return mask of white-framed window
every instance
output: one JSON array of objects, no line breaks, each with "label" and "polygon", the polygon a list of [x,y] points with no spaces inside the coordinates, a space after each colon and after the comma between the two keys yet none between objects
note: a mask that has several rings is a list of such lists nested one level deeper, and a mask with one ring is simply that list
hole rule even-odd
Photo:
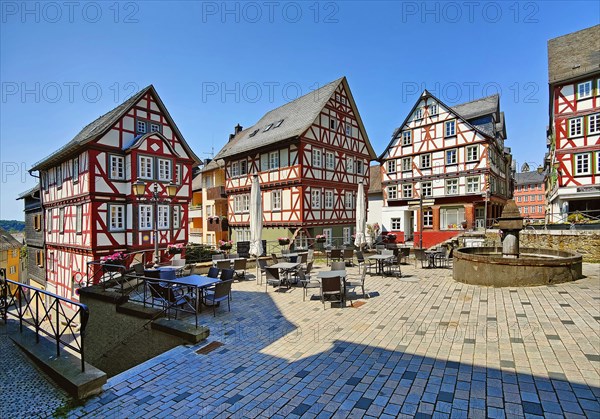
[{"label": "white-framed window", "polygon": [[150,126],[150,132],[161,132],[161,125],[160,125],[156,123],[151,123]]},{"label": "white-framed window", "polygon": [[356,174],[361,175],[363,174],[363,161],[361,160],[356,160]]},{"label": "white-framed window", "polygon": [[59,233],[62,234],[64,233],[64,216],[65,218],[64,208],[60,208],[59,211]]},{"label": "white-framed window", "polygon": [[466,156],[467,162],[471,162],[478,161],[479,157],[479,148],[476,144],[471,146],[467,146],[466,149]]},{"label": "white-framed window", "polygon": [[402,171],[412,171],[412,158],[410,157],[404,157],[406,158],[402,158]]},{"label": "white-framed window", "polygon": [[325,209],[333,209],[334,201],[334,192],[330,190],[326,190],[325,193]]},{"label": "white-framed window", "polygon": [[391,226],[391,230],[396,231],[398,231],[402,229],[401,218],[391,218]]},{"label": "white-framed window", "polygon": [[325,237],[325,244],[327,245],[331,245],[332,243],[332,229],[330,228],[324,228],[322,231],[322,233]]},{"label": "white-framed window", "polygon": [[75,157],[72,162],[72,175],[73,183],[77,183],[79,179],[78,180],[79,170],[79,157]]},{"label": "white-framed window", "polygon": [[449,195],[454,195],[458,194],[459,188],[459,186],[458,179],[447,179],[446,182],[446,194]]},{"label": "white-framed window", "polygon": [[394,159],[387,161],[387,173],[395,173],[396,171],[396,160]]},{"label": "white-framed window", "polygon": [[582,153],[580,154],[575,154],[575,175],[585,175],[591,173],[590,166],[590,153]]},{"label": "white-framed window", "polygon": [[454,120],[450,121],[445,122],[445,137],[449,137],[457,135],[456,134],[456,121]]},{"label": "white-framed window", "polygon": [[321,168],[322,166],[322,151],[319,149],[314,149],[313,147],[312,152],[312,166],[316,168]]},{"label": "white-framed window", "polygon": [[143,179],[153,179],[153,165],[154,161],[153,157],[145,156],[139,156],[138,161],[138,178]]},{"label": "white-framed window", "polygon": [[452,165],[457,164],[457,149],[451,149],[446,151],[446,165]]},{"label": "white-framed window", "polygon": [[250,208],[250,196],[249,194],[245,194],[241,196],[241,198],[242,212],[247,213],[249,212]]},{"label": "white-framed window", "polygon": [[83,213],[83,206],[81,205],[77,205],[76,208],[76,231],[77,235],[82,233]]},{"label": "white-framed window", "polygon": [[576,117],[578,118],[573,118],[568,120],[569,122],[569,135],[570,137],[581,136],[583,133],[583,117]]},{"label": "white-framed window", "polygon": [[467,177],[466,180],[466,187],[467,193],[476,193],[480,192],[480,177],[478,176],[476,177]]},{"label": "white-framed window", "polygon": [[524,198],[524,202],[529,202],[529,195],[525,195]]},{"label": "white-framed window", "polygon": [[121,180],[125,179],[125,173],[124,168],[125,164],[125,160],[124,156],[113,155],[109,155],[109,173],[110,179],[117,180]]},{"label": "white-framed window", "polygon": [[49,234],[50,233],[52,232],[53,224],[52,214],[53,215],[52,209],[48,209],[46,215],[46,222],[47,226],[46,228]]},{"label": "white-framed window", "polygon": [[529,212],[528,210],[528,206],[524,206],[523,209],[523,213],[527,214]]},{"label": "white-framed window", "polygon": [[240,175],[239,168],[239,162],[233,162],[231,165],[231,176],[233,177],[237,177]]},{"label": "white-framed window", "polygon": [[539,194],[538,197],[538,201],[542,201],[543,199],[543,195]]},{"label": "white-framed window", "polygon": [[595,134],[600,133],[600,113],[598,114],[593,114],[588,116],[588,134]]},{"label": "white-framed window", "polygon": [[335,168],[335,154],[332,152],[326,152],[326,168],[330,170],[334,170]]},{"label": "white-framed window", "polygon": [[597,152],[596,153],[596,174],[600,174],[600,151],[599,151]]},{"label": "white-framed window", "polygon": [[428,209],[430,210],[423,210],[423,226],[426,227],[432,227],[433,225],[433,214],[432,210]]},{"label": "white-framed window", "polygon": [[174,183],[179,185],[182,181],[181,175],[182,167],[180,164],[176,164],[175,167],[175,174]]},{"label": "white-framed window", "polygon": [[173,205],[173,229],[179,229],[181,225],[180,223],[181,219],[181,208],[179,205],[175,205],[174,207]]},{"label": "white-framed window", "polygon": [[345,126],[345,132],[346,136],[351,136],[352,134],[352,125],[350,123],[346,123]]},{"label": "white-framed window", "polygon": [[422,115],[423,113],[422,108],[417,108],[415,112],[415,119],[422,119]]},{"label": "white-framed window", "polygon": [[423,169],[427,168],[431,168],[431,154],[429,153],[425,154],[422,154],[420,157],[420,168]]},{"label": "white-framed window", "polygon": [[433,194],[432,182],[421,182],[421,192],[423,197],[431,197]]},{"label": "white-framed window", "polygon": [[430,107],[430,116],[434,116],[438,115],[438,105],[436,104],[431,104]]},{"label": "white-framed window", "polygon": [[[212,216],[214,211],[213,210],[214,206],[212,205],[206,205],[205,208],[206,212],[206,216],[208,217]],[[235,196],[234,199],[234,205],[237,198],[239,202],[239,196]],[[236,212],[239,212],[239,204],[238,202],[238,207],[236,208]]]},{"label": "white-framed window", "polygon": [[354,165],[354,161],[352,157],[347,157],[346,160],[346,172],[349,173],[353,173]]},{"label": "white-framed window", "polygon": [[311,190],[311,205],[313,209],[320,209],[321,207],[321,191],[319,190]]},{"label": "white-framed window", "polygon": [[136,133],[139,134],[143,134],[147,132],[147,126],[146,121],[141,120],[137,120],[136,123]]},{"label": "white-framed window", "polygon": [[352,236],[352,228],[350,227],[343,227],[343,243],[352,243],[351,234]]},{"label": "white-framed window", "polygon": [[170,210],[170,206],[168,205],[158,205],[158,224],[157,222],[159,231],[160,230],[164,230],[169,229]]},{"label": "white-framed window", "polygon": [[452,208],[442,208],[440,211],[440,217],[441,219],[440,224],[440,228],[444,230],[447,229],[456,229],[460,227],[463,220],[465,220],[464,207],[456,207]]},{"label": "white-framed window", "polygon": [[271,209],[274,210],[281,210],[281,190],[275,190],[271,192]]},{"label": "white-framed window", "polygon": [[239,163],[240,171],[240,175],[242,175],[243,176],[248,174],[248,161],[246,160],[241,160]]},{"label": "white-framed window", "polygon": [[63,179],[63,172],[62,163],[57,166],[56,167],[56,184],[59,189],[62,187]]},{"label": "white-framed window", "polygon": [[16,266],[12,265],[14,266],[10,266],[9,271],[10,274],[15,274],[16,272]]},{"label": "white-framed window", "polygon": [[276,152],[270,152],[269,155],[269,169],[271,170],[278,169],[279,167],[279,151],[274,151]]},{"label": "white-framed window", "polygon": [[152,205],[141,204],[143,205],[139,205],[138,211],[139,213],[139,230],[144,231],[151,230],[153,222],[153,216]]},{"label": "white-framed window", "polygon": [[172,179],[172,161],[167,159],[158,159],[158,180],[163,181],[169,181],[169,183]]},{"label": "white-framed window", "polygon": [[537,210],[538,213],[543,213],[543,207],[542,205],[538,205]]},{"label": "white-framed window", "polygon": [[522,200],[522,196],[517,196],[517,202],[521,202]]},{"label": "white-framed window", "polygon": [[590,98],[592,95],[592,80],[580,83],[577,84],[577,99],[583,99]]},{"label": "white-framed window", "polygon": [[[109,225],[109,231],[114,232],[119,231],[123,231],[125,228],[125,205],[115,205],[109,204],[108,212],[109,216],[108,227]],[[152,205],[145,205],[150,209],[151,214]],[[151,223],[149,227],[151,229]]]},{"label": "white-framed window", "polygon": [[402,186],[402,190],[403,198],[412,198],[413,194],[413,185],[411,184],[403,184]]},{"label": "white-framed window", "polygon": [[353,209],[353,193],[351,192],[346,192],[345,195],[345,209]]},{"label": "white-framed window", "polygon": [[397,185],[389,185],[391,186],[387,186],[387,199],[389,200],[393,200],[397,199]]},{"label": "white-framed window", "polygon": [[402,144],[403,146],[407,146],[412,144],[412,137],[411,132],[413,131],[404,131],[402,134]]}]

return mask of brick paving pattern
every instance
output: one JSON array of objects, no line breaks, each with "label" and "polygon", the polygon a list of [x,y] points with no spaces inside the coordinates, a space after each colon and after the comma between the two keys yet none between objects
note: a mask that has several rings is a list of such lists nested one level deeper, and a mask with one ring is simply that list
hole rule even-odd
[{"label": "brick paving pattern", "polygon": [[[210,338],[197,346],[180,346],[110,380],[104,393],[71,412],[71,417],[250,417],[304,417],[308,418],[351,417],[528,417],[600,417],[600,266],[584,264],[585,279],[572,283],[540,287],[494,289],[453,282],[450,269],[424,269],[403,265],[403,278],[367,276],[366,288],[370,296],[360,308],[324,308],[319,300],[302,301],[302,289],[279,292],[259,286],[253,281],[234,284],[232,311],[220,308],[215,319],[207,309],[200,318],[211,330]],[[224,343],[205,355],[195,351],[214,341]],[[349,271],[356,276],[356,267]]]}]

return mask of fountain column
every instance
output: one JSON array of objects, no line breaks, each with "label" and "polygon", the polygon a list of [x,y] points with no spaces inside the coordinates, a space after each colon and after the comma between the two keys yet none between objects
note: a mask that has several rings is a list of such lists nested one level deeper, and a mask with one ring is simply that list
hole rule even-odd
[{"label": "fountain column", "polygon": [[523,217],[521,216],[514,200],[508,200],[499,219],[499,228],[503,231],[502,252],[504,258],[519,258],[519,233],[523,228]]}]

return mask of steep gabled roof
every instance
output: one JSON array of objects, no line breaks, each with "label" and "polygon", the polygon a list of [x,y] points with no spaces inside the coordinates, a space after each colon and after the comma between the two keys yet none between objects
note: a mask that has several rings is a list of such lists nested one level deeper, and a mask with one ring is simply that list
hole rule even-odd
[{"label": "steep gabled roof", "polygon": [[38,184],[33,187],[19,194],[17,200],[24,199],[24,198],[33,197],[35,196],[36,192],[39,193],[40,187],[40,185]]},{"label": "steep gabled roof", "polygon": [[60,162],[76,151],[84,145],[102,136],[140,100],[149,92],[154,96],[161,111],[177,135],[182,140],[182,145],[190,157],[198,164],[199,159],[187,144],[183,136],[174,122],[156,91],[153,85],[149,85],[121,104],[84,127],[72,140],[56,151],[42,160],[34,164],[31,170],[42,170],[52,166]]},{"label": "steep gabled roof", "polygon": [[524,172],[516,173],[515,178],[515,182],[517,185],[528,184],[540,184],[544,182],[545,174],[541,172],[541,174],[536,171],[530,171],[528,172]]},{"label": "steep gabled roof", "polygon": [[12,249],[21,248],[22,244],[17,240],[9,233],[5,230],[1,228],[0,229],[0,250],[3,251]]},{"label": "steep gabled roof", "polygon": [[[432,94],[428,90],[424,90],[413,106],[400,126],[395,129],[393,133],[390,141],[384,150],[378,158],[378,161],[382,159],[393,143],[399,136],[403,128],[407,123],[410,118],[415,111],[421,101],[429,97],[434,99],[438,103],[444,106],[451,113],[456,117],[460,119],[471,128],[483,135],[489,138],[494,138],[493,135],[470,123],[468,120],[478,116],[482,116],[489,113],[498,112],[499,108],[499,96],[496,94],[452,107],[447,105]],[[486,110],[492,110],[492,112],[482,113],[477,110],[477,102]],[[457,108],[468,115],[472,115],[471,117],[467,117],[456,110]],[[496,103],[497,106],[494,111],[493,103]]]},{"label": "steep gabled roof", "polygon": [[374,165],[370,167],[369,174],[370,172],[368,194],[376,194],[382,192],[382,186],[381,165]]},{"label": "steep gabled roof", "polygon": [[498,94],[496,94],[485,97],[461,104],[452,107],[452,110],[460,115],[465,119],[470,120],[481,116],[498,113],[499,109],[499,103],[500,99]]},{"label": "steep gabled roof", "polygon": [[[308,130],[337,89],[342,83],[356,112],[356,118],[370,153],[374,159],[375,154],[371,146],[355,103],[345,77],[342,77],[318,89],[266,113],[256,124],[244,131],[244,135],[237,139],[236,144],[226,145],[226,149],[220,151],[220,158],[225,158],[275,144],[281,141],[298,137]],[[274,124],[266,132],[265,130],[270,124]],[[276,127],[278,121],[282,121],[280,126]]]},{"label": "steep gabled roof", "polygon": [[558,37],[548,41],[548,77],[551,84],[576,78],[600,71],[600,24],[592,27]]}]

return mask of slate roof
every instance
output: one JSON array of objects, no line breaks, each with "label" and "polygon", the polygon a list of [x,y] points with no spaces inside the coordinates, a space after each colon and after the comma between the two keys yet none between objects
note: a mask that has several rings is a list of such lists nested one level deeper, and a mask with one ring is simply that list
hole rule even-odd
[{"label": "slate roof", "polygon": [[592,27],[558,37],[548,41],[548,77],[551,84],[576,78],[600,71],[600,24]]},{"label": "slate roof", "polygon": [[162,101],[154,89],[153,85],[149,85],[113,109],[87,125],[70,141],[62,147],[50,155],[38,162],[34,164],[31,170],[42,170],[62,161],[85,144],[93,140],[102,136],[107,131],[121,118],[127,113],[129,109],[139,101],[146,93],[150,91],[154,94],[158,105],[167,120],[175,132],[182,141],[182,144],[192,159],[197,163],[199,159],[188,146],[183,136],[172,119]]},{"label": "slate roof", "polygon": [[200,191],[202,188],[202,172],[198,171],[200,172],[196,173],[192,180],[192,191],[197,192],[195,191]]},{"label": "slate roof", "polygon": [[451,107],[454,111],[465,119],[469,120],[486,115],[497,113],[499,109],[499,101],[500,99],[498,94],[488,96]]},{"label": "slate roof", "polygon": [[[236,142],[220,152],[220,158],[224,158],[249,152],[249,151],[272,145],[284,140],[297,137],[304,133],[313,123],[340,84],[344,83],[351,102],[355,105],[345,77],[342,77],[320,88],[266,113],[256,124],[244,131],[244,135],[239,138]],[[360,117],[357,112],[356,117],[365,138],[370,154],[374,158],[375,154],[370,144]],[[274,126],[265,132],[265,128],[270,124],[275,124],[279,121],[283,121],[279,127]],[[255,135],[250,135],[258,130]]]},{"label": "slate roof", "polygon": [[524,172],[516,173],[515,177],[515,181],[516,185],[529,184],[539,184],[544,182],[545,173],[540,174],[535,171],[531,171],[529,172]]},{"label": "slate roof", "polygon": [[9,250],[22,247],[22,243],[21,243],[17,240],[9,233],[5,230],[1,228],[0,229],[0,250],[2,251]]},{"label": "slate roof", "polygon": [[32,196],[34,196],[35,192],[38,192],[40,189],[40,185],[38,184],[33,187],[19,194],[17,200],[23,199]]},{"label": "slate roof", "polygon": [[370,167],[369,174],[370,172],[369,185],[368,194],[376,194],[382,192],[381,175],[381,165],[374,165]]}]

